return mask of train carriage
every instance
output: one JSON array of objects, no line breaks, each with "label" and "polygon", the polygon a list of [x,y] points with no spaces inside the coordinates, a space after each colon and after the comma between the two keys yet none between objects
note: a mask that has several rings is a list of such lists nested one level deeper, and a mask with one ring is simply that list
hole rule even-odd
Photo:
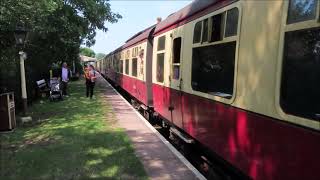
[{"label": "train carriage", "polygon": [[[155,115],[159,115],[165,122],[201,144],[233,168],[253,179],[265,180],[274,179],[306,179],[311,180],[320,178],[318,173],[320,157],[320,83],[320,2],[316,0],[302,1],[298,0],[278,1],[216,0],[205,1],[195,0],[189,5],[154,26],[143,31],[128,40],[119,50],[118,65],[109,66],[111,74],[106,76],[143,104],[154,109]],[[114,63],[114,52],[105,57],[108,61]],[[146,64],[141,64],[141,57],[146,60]],[[139,46],[145,53],[140,57],[141,53]],[[143,76],[138,74],[143,71]]]},{"label": "train carriage", "polygon": [[302,1],[293,0],[289,1],[197,1],[172,15],[157,25],[155,31],[153,55],[153,82],[154,108],[161,116],[210,149],[235,167],[254,179],[319,179],[320,177],[316,172],[319,168],[320,136],[319,132],[320,92],[319,82],[320,77],[319,44],[320,40],[319,29],[319,1],[312,0],[304,5]]},{"label": "train carriage", "polygon": [[132,96],[136,100],[142,104],[143,108],[152,107],[152,92],[151,88],[152,82],[152,74],[151,76],[152,68],[152,34],[155,27],[152,26],[138,33],[131,38],[120,48],[111,54],[113,57],[113,65],[110,71],[111,73],[108,77],[114,82],[116,86],[119,86]]}]

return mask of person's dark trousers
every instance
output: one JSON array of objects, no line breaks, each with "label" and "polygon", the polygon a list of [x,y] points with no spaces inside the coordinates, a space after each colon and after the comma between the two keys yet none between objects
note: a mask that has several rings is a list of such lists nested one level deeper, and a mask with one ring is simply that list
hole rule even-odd
[{"label": "person's dark trousers", "polygon": [[93,92],[95,84],[94,82],[90,82],[90,88],[89,86],[90,90],[90,97],[92,100],[93,94]]},{"label": "person's dark trousers", "polygon": [[68,83],[63,81],[61,82],[62,84],[62,93],[63,95],[67,95],[67,87]]},{"label": "person's dark trousers", "polygon": [[86,97],[89,97],[90,85],[90,80],[87,80],[86,78]]},{"label": "person's dark trousers", "polygon": [[93,92],[95,84],[94,82],[87,81],[86,84],[86,96],[92,98],[93,96]]}]

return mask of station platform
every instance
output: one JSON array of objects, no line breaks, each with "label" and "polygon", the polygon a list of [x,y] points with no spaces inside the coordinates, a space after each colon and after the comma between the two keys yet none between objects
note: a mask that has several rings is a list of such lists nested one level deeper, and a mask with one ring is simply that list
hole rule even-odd
[{"label": "station platform", "polygon": [[137,156],[141,161],[150,179],[155,180],[164,180],[168,179],[179,180],[186,180],[205,179],[205,177],[186,160],[166,139],[161,136],[159,132],[155,129],[111,86],[100,74],[97,79],[97,85],[104,91],[104,97],[111,105],[118,121],[118,125],[124,129],[132,142]]}]

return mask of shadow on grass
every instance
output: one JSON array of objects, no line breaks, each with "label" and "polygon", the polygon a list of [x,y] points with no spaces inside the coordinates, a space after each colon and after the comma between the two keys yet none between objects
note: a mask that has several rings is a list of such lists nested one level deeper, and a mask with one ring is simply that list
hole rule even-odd
[{"label": "shadow on grass", "polygon": [[50,102],[46,101],[42,104],[37,104],[30,109],[34,117],[39,121],[31,126],[19,128],[12,134],[0,135],[0,171],[0,179],[110,179],[147,179],[145,172],[142,165],[136,156],[129,140],[122,129],[112,127],[113,117],[111,107],[97,99],[90,100],[83,96],[84,92],[82,81],[71,84],[70,88],[71,96],[63,102]]}]

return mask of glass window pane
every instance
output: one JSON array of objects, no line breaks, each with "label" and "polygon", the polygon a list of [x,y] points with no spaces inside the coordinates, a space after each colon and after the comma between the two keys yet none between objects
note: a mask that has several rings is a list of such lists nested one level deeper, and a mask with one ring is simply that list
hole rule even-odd
[{"label": "glass window pane", "polygon": [[181,47],[181,37],[177,38],[175,38],[173,42],[173,63],[180,63]]},{"label": "glass window pane", "polygon": [[121,61],[120,58],[117,62],[117,72],[120,72],[120,65]]},{"label": "glass window pane", "polygon": [[238,8],[234,8],[232,9],[227,11],[226,28],[225,33],[225,37],[228,37],[237,35],[238,19],[239,13]]},{"label": "glass window pane", "polygon": [[208,40],[208,19],[205,19],[203,22],[203,29],[202,38],[202,42],[207,42]]},{"label": "glass window pane", "polygon": [[132,76],[138,77],[137,76],[137,58],[133,58],[132,61]]},{"label": "glass window pane", "polygon": [[288,13],[287,24],[290,24],[303,21],[315,19],[316,15],[317,0],[290,0],[289,5]]},{"label": "glass window pane", "polygon": [[125,72],[128,76],[129,74],[129,60],[127,60],[129,59],[125,60]]},{"label": "glass window pane", "polygon": [[164,80],[164,53],[159,53],[161,54],[157,54],[157,71],[156,78],[158,82],[163,82]]},{"label": "glass window pane", "polygon": [[120,73],[123,73],[123,61],[121,59],[120,64]]},{"label": "glass window pane", "polygon": [[173,65],[173,79],[179,79],[180,75],[180,65]]},{"label": "glass window pane", "polygon": [[223,22],[224,13],[220,14],[219,14],[212,17],[212,27],[211,27],[212,29],[211,42],[220,41],[222,40],[223,36],[223,24],[224,20]]},{"label": "glass window pane", "polygon": [[317,117],[320,113],[320,28],[314,28],[316,29],[311,29],[289,32],[285,33],[285,40],[283,60],[281,91],[280,102],[282,108],[286,113],[298,116],[300,116],[312,119],[317,119]]},{"label": "glass window pane", "polygon": [[233,93],[234,76],[235,58],[236,46],[236,42],[230,42],[221,44],[208,46],[205,47],[193,48],[192,67],[192,86],[193,90],[204,92],[210,94],[219,96],[227,98],[231,98]]},{"label": "glass window pane", "polygon": [[119,70],[118,71],[119,66],[119,62],[116,58],[115,65],[115,71],[118,72]]},{"label": "glass window pane", "polygon": [[163,36],[159,38],[158,41],[158,45],[157,49],[158,51],[166,49],[165,48],[165,41],[166,39],[165,38],[167,37]]},{"label": "glass window pane", "polygon": [[126,58],[129,58],[130,56],[130,50],[127,50],[126,54]]},{"label": "glass window pane", "polygon": [[199,43],[201,39],[202,22],[201,20],[199,23],[198,21],[195,25],[193,39],[193,43]]}]

